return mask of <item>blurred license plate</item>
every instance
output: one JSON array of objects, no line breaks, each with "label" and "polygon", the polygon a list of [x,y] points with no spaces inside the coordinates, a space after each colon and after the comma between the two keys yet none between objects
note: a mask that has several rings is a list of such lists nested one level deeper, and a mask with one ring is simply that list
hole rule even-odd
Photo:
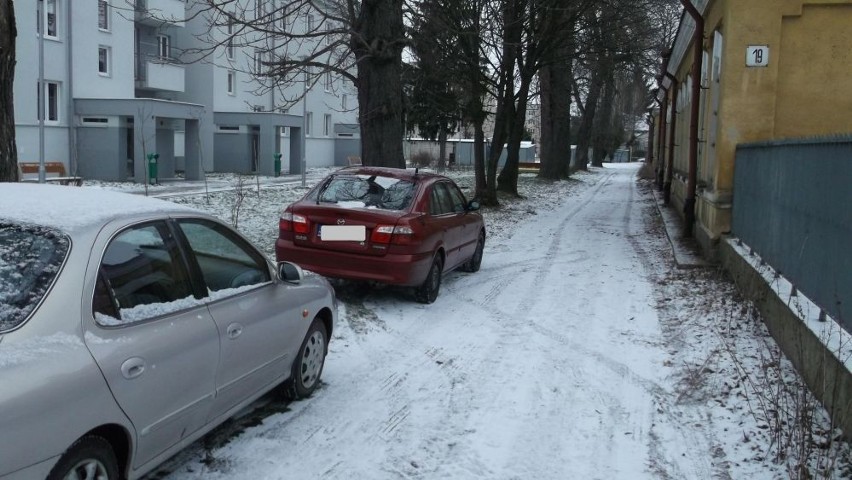
[{"label": "blurred license plate", "polygon": [[326,241],[365,241],[366,235],[365,226],[361,225],[352,226],[346,225],[325,225],[320,228],[318,234],[321,240]]}]

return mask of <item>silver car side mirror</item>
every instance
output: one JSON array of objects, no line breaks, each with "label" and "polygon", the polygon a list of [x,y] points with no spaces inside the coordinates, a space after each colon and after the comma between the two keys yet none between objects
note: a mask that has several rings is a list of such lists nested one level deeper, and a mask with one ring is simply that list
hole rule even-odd
[{"label": "silver car side mirror", "polygon": [[297,265],[290,262],[283,261],[283,262],[278,263],[278,276],[283,281],[294,284],[299,284],[304,277],[304,271]]}]

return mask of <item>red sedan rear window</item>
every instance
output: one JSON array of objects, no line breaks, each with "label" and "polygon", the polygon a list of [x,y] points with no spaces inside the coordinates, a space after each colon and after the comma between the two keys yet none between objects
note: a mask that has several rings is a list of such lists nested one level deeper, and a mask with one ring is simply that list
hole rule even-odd
[{"label": "red sedan rear window", "polygon": [[319,202],[336,203],[341,206],[355,208],[375,208],[389,210],[404,210],[409,206],[414,194],[415,184],[411,181],[376,175],[337,175],[328,178],[310,198],[315,201],[319,196]]},{"label": "red sedan rear window", "polygon": [[66,236],[56,231],[45,228],[0,223],[0,333],[15,328],[25,321],[39,303],[53,282],[68,252],[70,243]]}]

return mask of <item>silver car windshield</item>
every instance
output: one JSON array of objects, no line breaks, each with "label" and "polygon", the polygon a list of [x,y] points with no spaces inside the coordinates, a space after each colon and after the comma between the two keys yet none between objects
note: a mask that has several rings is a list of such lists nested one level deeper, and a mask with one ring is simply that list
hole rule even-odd
[{"label": "silver car windshield", "polygon": [[331,177],[323,187],[316,192],[320,195],[319,201],[339,204],[350,207],[376,208],[390,210],[403,210],[407,208],[413,196],[414,190],[414,183],[389,177],[374,175],[342,175]]},{"label": "silver car windshield", "polygon": [[66,236],[59,232],[47,228],[4,223],[0,222],[0,333],[16,328],[25,321],[42,299],[53,282],[69,250],[70,242]]}]

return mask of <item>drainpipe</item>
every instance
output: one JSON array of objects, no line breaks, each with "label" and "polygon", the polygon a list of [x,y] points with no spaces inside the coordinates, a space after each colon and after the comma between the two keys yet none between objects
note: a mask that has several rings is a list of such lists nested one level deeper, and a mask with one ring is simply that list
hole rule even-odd
[{"label": "drainpipe", "polygon": [[38,118],[39,148],[39,160],[38,179],[39,183],[45,183],[46,179],[45,162],[45,107],[47,100],[47,90],[44,75],[44,37],[46,33],[47,22],[45,20],[45,6],[43,0],[38,0],[37,7],[39,25],[38,50],[38,83],[39,87],[38,104],[38,108],[39,114]]},{"label": "drainpipe", "polygon": [[693,39],[694,55],[692,69],[692,77],[693,81],[691,91],[692,103],[691,101],[689,140],[689,163],[686,198],[684,204],[685,225],[684,236],[689,237],[693,236],[693,230],[695,219],[697,172],[698,138],[699,109],[701,86],[701,73],[703,57],[703,42],[704,20],[700,13],[690,0],[680,0],[684,7],[696,23]]},{"label": "drainpipe", "polygon": [[67,119],[69,131],[69,170],[71,176],[78,176],[78,169],[77,132],[75,118],[74,81],[73,60],[74,57],[72,49],[73,39],[73,20],[72,1],[67,2],[66,29],[67,35],[66,41],[67,77]]},{"label": "drainpipe", "polygon": [[670,90],[664,87],[663,80],[667,72],[672,50],[668,48],[662,52],[662,60],[661,71],[658,80],[660,90],[664,94],[662,103],[656,98],[661,107],[661,116],[659,140],[659,146],[660,154],[658,158],[657,184],[658,190],[662,191],[664,183],[665,163],[665,145],[667,120],[666,120],[668,105],[668,94]]},{"label": "drainpipe", "polygon": [[671,189],[673,174],[674,152],[675,142],[674,144],[676,126],[677,106],[677,101],[678,81],[674,76],[667,72],[666,75],[670,80],[672,85],[669,91],[671,94],[671,116],[669,138],[669,144],[668,157],[665,170],[665,178],[663,186],[663,190],[664,204],[669,205],[671,197]]},{"label": "drainpipe", "polygon": [[658,127],[657,158],[657,165],[656,180],[658,191],[663,191],[663,186],[665,166],[665,158],[666,148],[665,148],[667,121],[666,119],[668,106],[668,90],[664,88],[660,81],[660,90],[663,94],[663,100],[655,99],[660,106],[660,119]]}]

